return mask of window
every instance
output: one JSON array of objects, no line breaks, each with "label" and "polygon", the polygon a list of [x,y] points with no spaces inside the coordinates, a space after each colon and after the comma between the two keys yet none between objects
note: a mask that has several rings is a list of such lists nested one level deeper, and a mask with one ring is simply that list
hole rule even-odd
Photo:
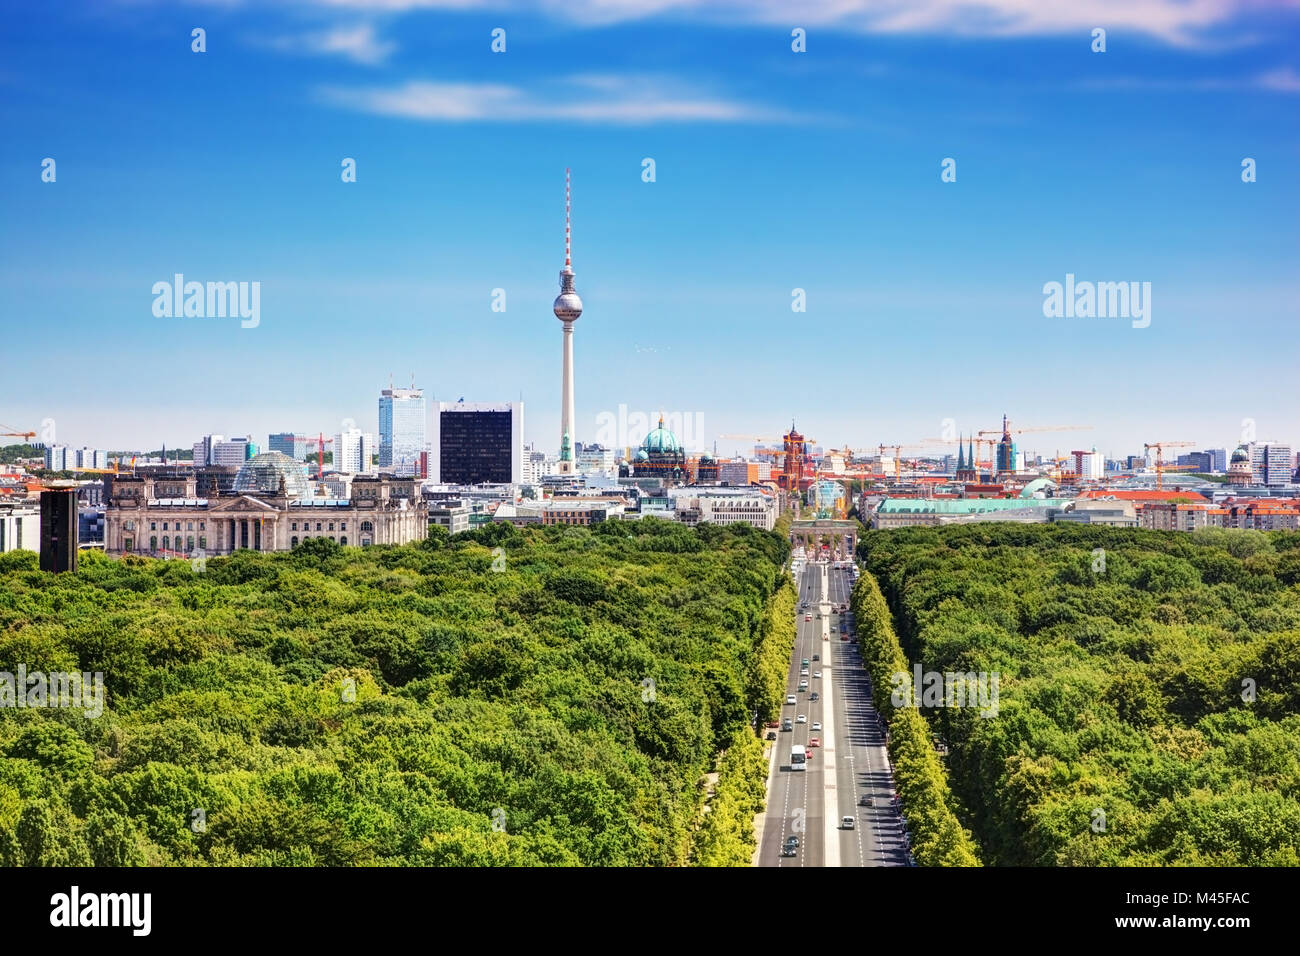
[{"label": "window", "polygon": [[297,547],[299,543],[299,539],[297,536],[293,536],[291,540],[291,547]]},{"label": "window", "polygon": [[192,521],[188,522],[187,521],[187,525],[186,530],[190,531],[194,530],[194,525]]},{"label": "window", "polygon": [[157,530],[157,522],[155,521],[151,521],[150,524],[150,531]]},{"label": "window", "polygon": [[293,522],[291,526],[291,530],[295,531],[298,530],[298,524],[297,522]]},{"label": "window", "polygon": [[133,550],[133,538],[127,536],[124,540],[124,550],[129,551]]},{"label": "window", "polygon": [[342,531],[346,531],[346,522],[341,522],[340,525],[340,530]]},{"label": "window", "polygon": [[335,530],[335,524],[334,522],[330,522],[328,526],[328,530],[333,531]]},{"label": "window", "polygon": [[347,544],[347,538],[348,537],[344,536],[340,539],[340,544],[344,546],[348,545]]},{"label": "window", "polygon": [[322,527],[322,522],[317,522],[316,525],[316,529],[318,532],[323,530]]},{"label": "window", "polygon": [[164,531],[168,530],[168,522],[164,521],[166,522],[163,522],[163,529]]},{"label": "window", "polygon": [[364,533],[369,532],[373,532],[373,523],[369,521],[363,521],[361,524],[361,531]]},{"label": "window", "polygon": [[207,545],[206,540],[206,536],[200,535],[199,538],[199,548],[206,551]]},{"label": "window", "polygon": [[156,552],[158,548],[158,538],[155,536],[151,536],[150,541],[150,552]]},{"label": "window", "polygon": [[193,552],[194,548],[194,536],[187,536],[186,543],[187,541],[186,550],[189,552]]},{"label": "window", "polygon": [[163,551],[169,550],[170,546],[170,537],[166,535],[162,538],[163,542]]},{"label": "window", "polygon": [[123,524],[124,530],[133,531],[135,528],[135,522],[132,520],[126,520]]},{"label": "window", "polygon": [[200,520],[199,525],[199,530],[205,530],[205,522]]}]

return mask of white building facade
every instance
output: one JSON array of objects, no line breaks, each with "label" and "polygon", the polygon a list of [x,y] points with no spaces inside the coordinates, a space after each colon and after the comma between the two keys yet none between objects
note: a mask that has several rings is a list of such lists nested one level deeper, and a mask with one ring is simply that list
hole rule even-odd
[{"label": "white building facade", "polygon": [[353,427],[336,435],[334,442],[334,470],[348,474],[363,474],[372,473],[374,467],[372,463],[375,453],[375,439],[373,434]]}]

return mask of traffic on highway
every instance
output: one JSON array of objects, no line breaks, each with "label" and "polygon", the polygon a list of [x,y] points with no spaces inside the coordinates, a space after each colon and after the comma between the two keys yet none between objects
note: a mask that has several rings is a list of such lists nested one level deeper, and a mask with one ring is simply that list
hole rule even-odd
[{"label": "traffic on highway", "polygon": [[776,734],[769,777],[767,807],[761,818],[757,863],[761,866],[909,866],[910,856],[887,753],[885,728],[871,701],[869,677],[861,665],[853,619],[848,607],[854,572],[851,562],[836,562],[795,553],[799,592],[795,645],[788,674],[785,701]]}]

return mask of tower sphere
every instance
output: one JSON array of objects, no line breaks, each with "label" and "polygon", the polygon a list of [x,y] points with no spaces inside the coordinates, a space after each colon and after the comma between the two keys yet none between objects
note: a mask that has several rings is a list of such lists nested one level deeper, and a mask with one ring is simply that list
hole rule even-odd
[{"label": "tower sphere", "polygon": [[574,273],[567,268],[560,273],[561,287],[561,292],[554,301],[553,310],[556,318],[563,322],[571,322],[579,318],[582,312],[582,301],[574,287]]}]

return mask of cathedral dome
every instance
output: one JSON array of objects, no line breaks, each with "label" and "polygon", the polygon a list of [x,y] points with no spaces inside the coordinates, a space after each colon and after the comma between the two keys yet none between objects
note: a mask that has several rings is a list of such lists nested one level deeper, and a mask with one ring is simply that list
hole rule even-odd
[{"label": "cathedral dome", "polygon": [[674,433],[664,427],[664,422],[661,416],[657,427],[649,432],[639,447],[646,452],[677,453],[683,450]]}]

